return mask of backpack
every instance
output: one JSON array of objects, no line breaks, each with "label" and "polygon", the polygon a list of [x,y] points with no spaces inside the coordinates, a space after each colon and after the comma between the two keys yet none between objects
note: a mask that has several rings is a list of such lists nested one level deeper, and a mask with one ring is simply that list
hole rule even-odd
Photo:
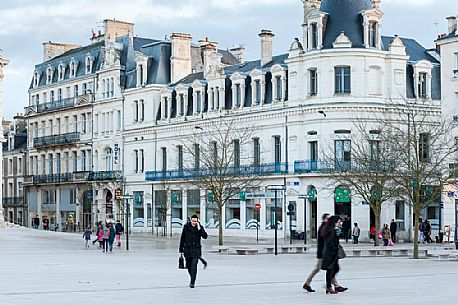
[{"label": "backpack", "polygon": [[110,234],[108,227],[107,229],[106,227],[103,231],[103,239],[108,239]]}]

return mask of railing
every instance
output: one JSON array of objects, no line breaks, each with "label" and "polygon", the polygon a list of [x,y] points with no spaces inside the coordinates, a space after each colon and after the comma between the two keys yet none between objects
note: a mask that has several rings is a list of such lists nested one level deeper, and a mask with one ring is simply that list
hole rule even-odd
[{"label": "railing", "polygon": [[24,198],[22,197],[3,197],[2,200],[3,204],[6,205],[22,205],[24,202]]},{"label": "railing", "polygon": [[97,171],[93,172],[90,172],[88,178],[89,181],[111,180],[122,180],[122,175],[121,171]]},{"label": "railing", "polygon": [[55,183],[72,182],[73,180],[73,173],[64,173],[62,174],[55,174],[41,175],[37,175],[33,176],[33,184],[40,184]]},{"label": "railing", "polygon": [[388,172],[393,171],[395,165],[394,161],[378,161],[370,160],[358,162],[354,161],[336,160],[299,160],[294,162],[294,173],[306,173],[319,172],[323,173],[349,171],[355,172],[359,171],[384,172]]},{"label": "railing", "polygon": [[72,133],[67,133],[58,135],[54,135],[41,137],[37,137],[33,139],[33,143],[34,147],[41,147],[51,145],[63,144],[76,142],[80,140],[80,133],[78,132],[70,132]]},{"label": "railing", "polygon": [[170,180],[195,179],[204,176],[238,176],[261,175],[265,175],[284,174],[288,173],[288,167],[287,163],[267,163],[269,164],[250,165],[246,165],[226,167],[221,170],[204,168],[194,169],[183,169],[160,171],[147,171],[145,174],[145,180],[149,181]]},{"label": "railing", "polygon": [[59,100],[45,103],[37,105],[37,112],[40,113],[50,111],[67,108],[73,107],[75,103],[75,97],[69,97],[71,98],[66,98]]}]

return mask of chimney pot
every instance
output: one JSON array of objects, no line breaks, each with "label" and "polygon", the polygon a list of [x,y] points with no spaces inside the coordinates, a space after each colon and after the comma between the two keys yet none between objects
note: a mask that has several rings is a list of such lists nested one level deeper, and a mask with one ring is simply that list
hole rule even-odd
[{"label": "chimney pot", "polygon": [[258,35],[261,39],[261,66],[263,66],[267,64],[272,61],[272,42],[274,35],[271,30],[268,30],[265,29],[260,31],[262,32]]},{"label": "chimney pot", "polygon": [[454,34],[456,32],[457,28],[457,20],[456,16],[449,16],[451,17],[447,17],[448,23],[448,33],[450,34]]}]

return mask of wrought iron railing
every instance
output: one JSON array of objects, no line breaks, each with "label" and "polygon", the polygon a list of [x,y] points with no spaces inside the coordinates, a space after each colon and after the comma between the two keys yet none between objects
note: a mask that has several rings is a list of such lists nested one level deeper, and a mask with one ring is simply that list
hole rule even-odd
[{"label": "wrought iron railing", "polygon": [[393,160],[385,161],[380,161],[370,160],[358,162],[354,161],[338,160],[298,160],[294,162],[294,173],[306,173],[319,172],[324,173],[329,172],[348,171],[357,172],[355,171],[388,172],[393,171],[395,165]]},{"label": "wrought iron railing", "polygon": [[60,100],[49,102],[37,105],[37,112],[40,113],[50,111],[67,108],[73,107],[75,103],[75,97],[68,97],[70,98],[65,98]]},{"label": "wrought iron railing", "polygon": [[245,165],[226,167],[222,169],[213,168],[185,169],[181,169],[161,171],[147,171],[145,174],[145,180],[149,181],[170,180],[197,179],[203,176],[229,176],[266,175],[284,174],[288,173],[288,167],[287,163],[262,163],[264,164],[252,165]]},{"label": "wrought iron railing", "polygon": [[122,172],[120,171],[93,171],[95,172],[90,172],[88,178],[89,181],[111,180],[122,180]]},{"label": "wrought iron railing", "polygon": [[46,136],[40,137],[35,137],[33,141],[34,148],[35,147],[41,147],[45,146],[63,144],[72,143],[76,142],[80,140],[80,133],[78,132],[70,132],[72,133],[67,133],[63,134]]},{"label": "wrought iron railing", "polygon": [[3,204],[6,205],[22,205],[24,201],[24,198],[22,197],[3,197],[2,200]]},{"label": "wrought iron railing", "polygon": [[57,183],[72,182],[73,180],[73,173],[64,173],[62,174],[56,174],[38,175],[34,175],[33,178],[33,184],[38,184]]}]

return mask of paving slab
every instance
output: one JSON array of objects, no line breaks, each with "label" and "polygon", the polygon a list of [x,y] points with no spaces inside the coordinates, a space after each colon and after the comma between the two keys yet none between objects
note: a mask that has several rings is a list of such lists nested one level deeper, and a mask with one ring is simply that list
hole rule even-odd
[{"label": "paving slab", "polygon": [[[458,261],[415,260],[405,257],[348,258],[341,261],[341,270],[337,277],[340,283],[350,289],[346,292],[331,296],[324,293],[325,281],[324,272],[319,273],[311,284],[317,293],[308,293],[301,290],[304,279],[315,263],[314,253],[286,255],[267,255],[247,256],[225,255],[204,251],[205,257],[209,264],[205,271],[200,265],[195,289],[188,288],[189,280],[187,271],[178,269],[177,237],[169,239],[146,236],[135,236],[131,238],[130,251],[115,248],[113,253],[103,253],[94,245],[88,250],[84,249],[82,235],[26,229],[6,228],[0,230],[0,288],[0,305],[45,304],[156,304],[161,305],[202,304],[251,304],[348,304],[429,304],[456,305],[458,286]],[[208,243],[204,242],[205,249],[211,249],[215,241],[211,239]]]}]

